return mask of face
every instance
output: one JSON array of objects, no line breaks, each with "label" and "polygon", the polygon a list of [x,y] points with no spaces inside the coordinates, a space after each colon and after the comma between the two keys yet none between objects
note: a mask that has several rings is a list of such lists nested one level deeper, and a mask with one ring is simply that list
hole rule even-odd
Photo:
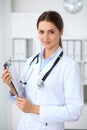
[{"label": "face", "polygon": [[38,26],[38,35],[41,43],[44,47],[46,49],[51,49],[49,50],[55,49],[56,50],[59,46],[59,40],[62,34],[58,29],[52,22],[42,21],[41,21]]}]

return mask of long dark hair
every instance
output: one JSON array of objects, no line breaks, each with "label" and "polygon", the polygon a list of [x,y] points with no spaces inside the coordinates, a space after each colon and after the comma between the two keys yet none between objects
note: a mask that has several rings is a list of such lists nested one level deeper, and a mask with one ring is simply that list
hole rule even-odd
[{"label": "long dark hair", "polygon": [[[39,17],[37,21],[37,30],[38,28],[39,22],[44,21],[52,22],[58,29],[60,31],[64,30],[63,29],[64,24],[62,18],[58,12],[54,11],[46,11],[42,13]],[[62,47],[62,42],[60,37],[59,45]]]}]

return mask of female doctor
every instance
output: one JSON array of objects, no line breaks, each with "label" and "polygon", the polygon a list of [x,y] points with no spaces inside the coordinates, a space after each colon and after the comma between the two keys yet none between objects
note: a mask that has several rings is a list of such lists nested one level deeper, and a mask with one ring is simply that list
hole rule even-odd
[{"label": "female doctor", "polygon": [[21,77],[21,87],[24,88],[23,95],[24,93],[23,97],[17,96],[16,92],[13,87],[11,83],[12,79],[12,77],[8,70],[8,69],[3,70],[2,75],[3,82],[7,84],[9,86],[10,90],[10,99],[18,105],[19,109],[23,112],[17,130],[64,130],[64,122],[70,121],[74,121],[79,119],[82,110],[83,102],[83,95],[81,83],[80,78],[79,68],[77,64],[77,63],[70,58],[64,55],[63,52],[61,40],[61,37],[63,33],[63,21],[60,15],[60,14],[55,11],[44,11],[39,17],[37,21],[37,26],[38,34],[40,41],[44,48],[36,57],[32,57],[27,60],[23,73]]}]

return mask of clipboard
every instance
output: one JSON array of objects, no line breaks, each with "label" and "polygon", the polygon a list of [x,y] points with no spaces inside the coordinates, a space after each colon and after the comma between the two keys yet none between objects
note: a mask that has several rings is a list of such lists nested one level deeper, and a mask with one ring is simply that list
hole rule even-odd
[{"label": "clipboard", "polygon": [[17,72],[16,71],[16,70],[10,57],[9,60],[5,62],[3,66],[4,66],[4,69],[7,69],[7,67],[12,76],[12,80],[11,84],[12,84],[17,94],[17,96],[22,96],[23,98],[24,94],[24,88],[23,88],[21,83],[20,82],[20,78]]}]

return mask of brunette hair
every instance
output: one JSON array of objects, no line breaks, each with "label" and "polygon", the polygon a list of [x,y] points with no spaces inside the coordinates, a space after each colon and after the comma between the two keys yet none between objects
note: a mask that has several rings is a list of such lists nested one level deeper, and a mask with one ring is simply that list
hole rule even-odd
[{"label": "brunette hair", "polygon": [[[39,17],[37,21],[37,30],[38,28],[39,22],[44,21],[52,22],[58,29],[60,31],[64,30],[63,29],[64,24],[62,18],[58,12],[54,11],[46,11],[42,13]],[[59,45],[62,47],[62,42],[60,37]]]}]

